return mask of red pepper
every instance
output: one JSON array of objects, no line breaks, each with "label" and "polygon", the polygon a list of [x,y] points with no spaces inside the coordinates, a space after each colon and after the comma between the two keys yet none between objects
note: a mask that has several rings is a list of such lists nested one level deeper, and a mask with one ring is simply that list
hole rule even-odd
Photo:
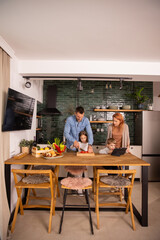
[{"label": "red pepper", "polygon": [[82,151],[79,153],[88,153],[88,151]]},{"label": "red pepper", "polygon": [[62,153],[62,151],[61,151],[59,146],[58,145],[54,143],[54,145],[56,149],[59,153]]}]

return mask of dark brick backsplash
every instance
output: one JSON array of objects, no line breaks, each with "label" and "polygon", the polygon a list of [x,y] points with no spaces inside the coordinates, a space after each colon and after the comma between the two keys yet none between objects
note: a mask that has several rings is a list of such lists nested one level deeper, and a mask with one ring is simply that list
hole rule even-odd
[{"label": "dark brick backsplash", "polygon": [[[56,80],[51,81],[47,80],[44,83],[44,97],[43,104],[38,104],[38,111],[42,110],[46,105],[46,90],[49,85],[57,85],[57,99],[56,108],[63,114],[60,116],[42,116],[42,126],[43,142],[47,144],[47,141],[53,142],[55,137],[59,137],[62,141],[63,137],[63,132],[66,118],[71,115],[70,110],[75,111],[76,106],[80,105],[84,107],[85,111],[85,116],[90,118],[90,115],[96,115],[97,119],[101,115],[109,120],[112,120],[112,116],[115,112],[104,112],[106,113],[93,112],[94,108],[99,105],[104,105],[107,107],[110,105],[117,105],[119,108],[123,105],[131,105],[132,109],[136,109],[137,107],[133,100],[127,99],[126,93],[131,93],[135,88],[139,88],[144,87],[143,94],[148,96],[152,102],[153,96],[153,82],[128,82],[124,81],[122,90],[119,89],[120,85],[119,81],[112,82],[111,81],[112,88],[106,89],[105,87],[107,82],[109,84],[110,82],[102,81],[82,81],[83,91],[77,91],[77,81],[69,80],[60,81]],[[94,144],[100,144],[105,143],[106,138],[107,134],[108,123],[106,124],[91,124],[94,134]],[[134,144],[134,113],[123,113],[125,120],[129,127],[131,144]],[[103,128],[105,132],[97,132],[96,130],[97,128],[101,129]],[[90,93],[92,89],[94,89],[94,93]]]}]

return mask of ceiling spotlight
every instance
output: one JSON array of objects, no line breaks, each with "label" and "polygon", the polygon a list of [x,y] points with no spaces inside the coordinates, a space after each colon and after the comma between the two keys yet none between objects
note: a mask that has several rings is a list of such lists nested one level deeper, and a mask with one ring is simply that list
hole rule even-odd
[{"label": "ceiling spotlight", "polygon": [[77,90],[80,91],[84,90],[83,89],[82,82],[80,78],[78,78]]},{"label": "ceiling spotlight", "polygon": [[120,89],[119,87],[120,91],[123,87],[123,79],[120,78]]},{"label": "ceiling spotlight", "polygon": [[112,89],[112,85],[110,81],[109,88]]},{"label": "ceiling spotlight", "polygon": [[31,86],[31,81],[30,83],[29,78],[26,78],[25,88],[26,86],[26,88],[30,88]]}]

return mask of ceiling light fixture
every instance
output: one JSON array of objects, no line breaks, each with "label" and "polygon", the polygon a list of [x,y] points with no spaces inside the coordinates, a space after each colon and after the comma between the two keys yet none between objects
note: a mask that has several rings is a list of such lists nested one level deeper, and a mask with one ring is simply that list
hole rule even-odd
[{"label": "ceiling light fixture", "polygon": [[78,91],[82,91],[83,89],[81,78],[77,78],[78,81],[77,88]]},{"label": "ceiling light fixture", "polygon": [[118,89],[122,90],[123,86],[123,80],[124,79],[120,78],[120,88]]},{"label": "ceiling light fixture", "polygon": [[26,78],[25,88],[26,86],[26,88],[30,88],[31,86],[31,81],[30,83],[29,78]]}]

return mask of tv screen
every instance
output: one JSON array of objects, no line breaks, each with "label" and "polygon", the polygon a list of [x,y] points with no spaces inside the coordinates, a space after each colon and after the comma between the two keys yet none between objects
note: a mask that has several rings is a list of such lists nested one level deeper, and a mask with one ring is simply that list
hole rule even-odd
[{"label": "tv screen", "polygon": [[2,131],[9,131],[24,130],[31,129],[33,113],[34,109],[35,101],[35,99],[30,97],[26,95],[9,88],[8,91],[8,95],[6,108],[4,120],[2,127]]}]

